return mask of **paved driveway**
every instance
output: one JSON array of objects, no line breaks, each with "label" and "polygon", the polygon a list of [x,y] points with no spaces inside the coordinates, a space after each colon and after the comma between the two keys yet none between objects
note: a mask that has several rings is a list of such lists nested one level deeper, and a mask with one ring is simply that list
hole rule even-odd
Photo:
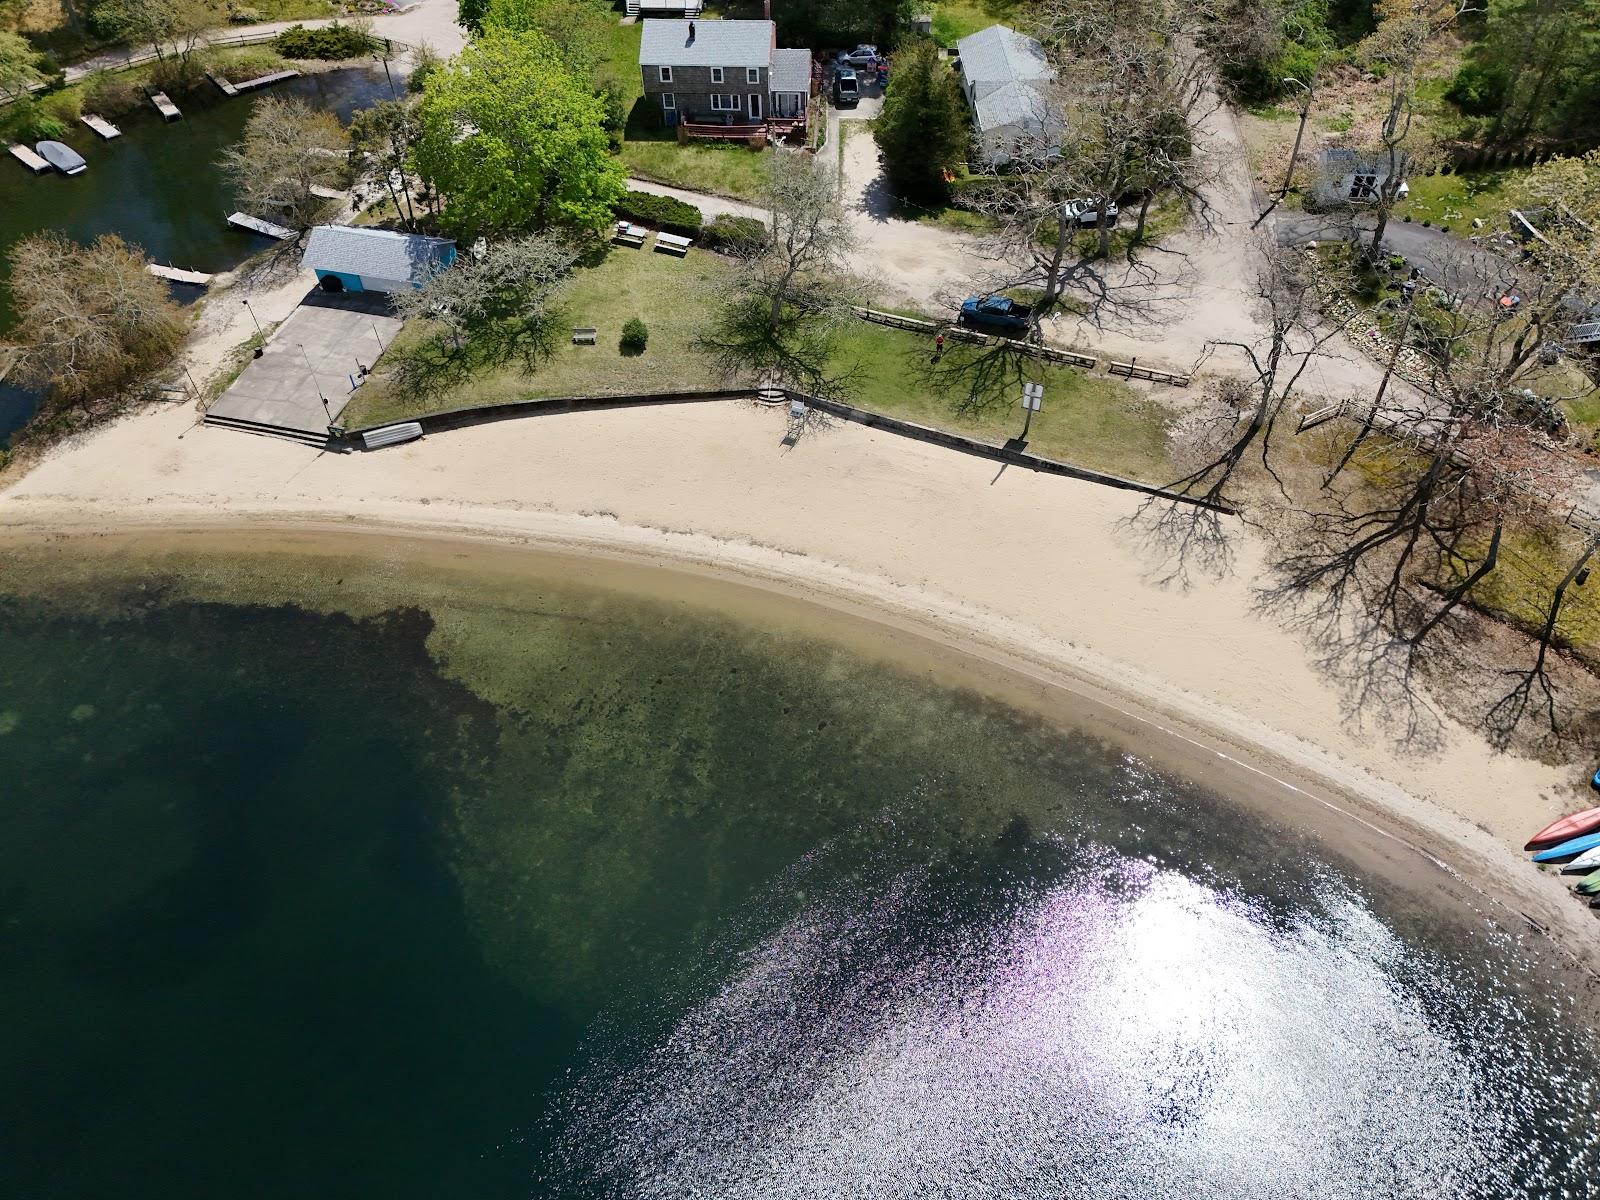
[{"label": "paved driveway", "polygon": [[388,345],[402,324],[388,312],[387,297],[370,294],[333,296],[314,289],[276,330],[260,358],[251,360],[238,378],[210,408],[207,415],[322,436],[346,406],[362,366],[371,366],[379,352],[379,344]]}]

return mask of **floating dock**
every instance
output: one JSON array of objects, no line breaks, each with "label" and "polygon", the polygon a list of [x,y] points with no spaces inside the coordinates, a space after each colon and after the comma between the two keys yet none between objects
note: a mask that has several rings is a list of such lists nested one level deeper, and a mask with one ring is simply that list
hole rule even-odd
[{"label": "floating dock", "polygon": [[232,97],[238,94],[239,89],[226,79],[219,76],[207,70],[206,75],[222,92],[225,96]]},{"label": "floating dock", "polygon": [[213,274],[177,268],[163,264],[149,263],[147,269],[154,276],[173,282],[197,286],[208,286],[213,278]]},{"label": "floating dock", "polygon": [[41,174],[52,169],[49,163],[29,147],[16,143],[8,144],[9,153],[35,174]]},{"label": "floating dock", "polygon": [[296,237],[296,231],[269,221],[240,212],[234,212],[227,217],[228,224],[236,228],[252,233],[281,240],[288,240]]},{"label": "floating dock", "polygon": [[165,120],[170,121],[180,119],[183,114],[164,92],[155,91],[148,94],[152,103]]},{"label": "floating dock", "polygon": [[103,139],[109,140],[121,137],[121,131],[119,127],[97,115],[91,114],[85,114],[80,117],[80,121]]},{"label": "floating dock", "polygon": [[300,76],[299,70],[289,69],[262,76],[233,85],[235,93],[250,91],[265,87]]},{"label": "floating dock", "polygon": [[317,197],[329,200],[341,200],[345,198],[347,193],[340,190],[319,185],[311,185],[309,189],[310,193]]}]

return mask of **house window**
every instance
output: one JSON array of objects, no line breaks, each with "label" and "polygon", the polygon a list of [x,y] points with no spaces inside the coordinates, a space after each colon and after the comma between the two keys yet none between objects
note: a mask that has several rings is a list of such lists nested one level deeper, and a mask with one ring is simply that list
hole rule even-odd
[{"label": "house window", "polygon": [[1350,199],[1355,200],[1371,199],[1376,197],[1376,174],[1357,174],[1352,177],[1350,192]]},{"label": "house window", "polygon": [[715,112],[723,111],[728,112],[734,112],[739,111],[739,97],[735,95],[711,94],[709,98],[711,110]]},{"label": "house window", "polygon": [[663,110],[667,112],[675,111],[676,108],[675,95],[669,92],[667,93],[660,93],[660,103]]},{"label": "house window", "polygon": [[747,68],[747,82],[750,84],[760,84],[760,68]]},{"label": "house window", "polygon": [[750,117],[753,120],[761,116],[761,92],[750,92]]},{"label": "house window", "polygon": [[711,82],[719,84],[724,83],[724,69],[720,67],[711,67]]},{"label": "house window", "polygon": [[672,83],[672,68],[669,66],[662,66],[658,68],[659,76],[659,82],[668,83]]}]

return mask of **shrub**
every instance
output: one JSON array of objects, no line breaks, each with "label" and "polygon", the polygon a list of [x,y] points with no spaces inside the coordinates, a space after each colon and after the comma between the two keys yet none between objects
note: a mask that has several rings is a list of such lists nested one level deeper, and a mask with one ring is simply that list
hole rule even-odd
[{"label": "shrub", "polygon": [[231,24],[253,24],[262,20],[262,16],[259,10],[253,7],[230,3],[228,7],[228,19]]},{"label": "shrub", "polygon": [[105,72],[98,74],[85,94],[83,108],[87,111],[106,116],[126,114],[140,109],[145,102],[141,90],[124,77]]},{"label": "shrub", "polygon": [[619,218],[655,225],[659,229],[692,237],[700,235],[704,217],[698,208],[675,198],[628,190],[612,207]]},{"label": "shrub", "polygon": [[48,112],[31,96],[24,96],[12,105],[10,126],[16,136],[25,141],[48,140],[59,140],[66,134],[66,126],[62,121]]},{"label": "shrub", "polygon": [[1509,83],[1508,69],[1499,64],[1482,64],[1469,62],[1460,68],[1444,95],[1466,114],[1479,116],[1492,115],[1503,106]]},{"label": "shrub", "polygon": [[407,91],[414,94],[421,94],[428,77],[442,66],[442,61],[436,51],[424,42],[416,46],[412,54],[412,68],[407,80]]},{"label": "shrub", "polygon": [[363,27],[336,22],[328,26],[310,29],[298,24],[283,31],[274,39],[272,45],[277,52],[290,59],[342,60],[371,54],[376,48],[376,41]]},{"label": "shrub", "polygon": [[719,215],[703,228],[703,242],[706,247],[739,256],[753,255],[762,249],[768,237],[768,228],[764,222],[754,217]]},{"label": "shrub", "polygon": [[624,325],[620,341],[622,351],[632,354],[639,354],[645,350],[648,340],[648,328],[638,317],[630,318]]}]

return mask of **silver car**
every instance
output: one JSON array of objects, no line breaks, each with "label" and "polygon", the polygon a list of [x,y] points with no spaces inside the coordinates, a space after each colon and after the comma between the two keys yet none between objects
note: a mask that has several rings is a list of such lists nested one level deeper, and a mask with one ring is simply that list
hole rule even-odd
[{"label": "silver car", "polygon": [[875,67],[879,59],[878,51],[875,45],[862,44],[850,51],[840,51],[836,58],[836,62],[858,67]]}]

